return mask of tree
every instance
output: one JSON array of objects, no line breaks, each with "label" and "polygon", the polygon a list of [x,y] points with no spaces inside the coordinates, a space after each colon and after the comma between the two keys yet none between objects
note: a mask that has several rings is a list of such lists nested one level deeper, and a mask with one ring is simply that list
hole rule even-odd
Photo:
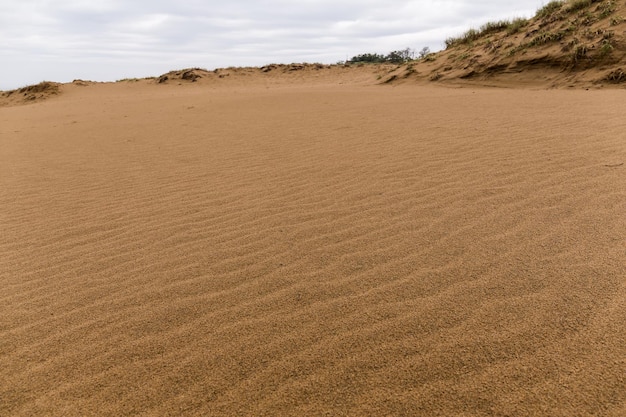
[{"label": "tree", "polygon": [[388,63],[401,64],[414,59],[415,57],[415,51],[408,47],[401,50],[393,51],[386,55],[383,55],[375,53],[368,53],[357,55],[353,57],[346,62],[351,63]]},{"label": "tree", "polygon": [[386,61],[386,57],[382,55],[374,53],[364,53],[366,54],[361,54],[353,57],[347,62],[354,63],[381,63]]},{"label": "tree", "polygon": [[406,62],[413,59],[415,54],[413,50],[407,47],[403,50],[393,51],[388,54],[385,61],[398,64]]}]

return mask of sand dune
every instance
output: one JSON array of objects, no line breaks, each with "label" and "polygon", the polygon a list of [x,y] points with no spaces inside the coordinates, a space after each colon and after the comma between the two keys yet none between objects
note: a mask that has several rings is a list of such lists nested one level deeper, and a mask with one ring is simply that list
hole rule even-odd
[{"label": "sand dune", "polygon": [[446,40],[446,49],[401,66],[382,80],[389,82],[414,82],[421,79],[436,82],[518,87],[522,85],[554,88],[623,87],[626,79],[626,0],[594,1],[586,0],[546,1],[535,15],[527,19],[513,16],[512,19],[488,22]]},{"label": "sand dune", "polygon": [[242,82],[157,85],[153,82],[61,86],[63,94],[42,102],[0,110],[0,416],[134,415],[230,415],[623,416],[626,405],[626,139],[622,91],[584,91],[451,88],[403,85],[398,87],[332,82],[332,77],[293,83]]}]

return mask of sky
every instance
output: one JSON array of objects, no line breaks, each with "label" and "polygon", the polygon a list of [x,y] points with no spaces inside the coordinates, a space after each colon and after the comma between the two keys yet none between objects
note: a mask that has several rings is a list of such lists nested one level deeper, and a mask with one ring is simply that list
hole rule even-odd
[{"label": "sky", "polygon": [[497,0],[209,0],[0,0],[0,91],[17,88],[45,80],[67,82],[77,79],[100,81],[157,76],[171,70],[193,67],[212,69],[233,66],[260,66],[271,63],[314,62],[331,64],[362,53],[382,53],[408,48],[418,50],[428,46],[432,51],[443,49],[445,39],[490,21],[508,18],[532,16],[547,1],[537,0],[502,1]]}]

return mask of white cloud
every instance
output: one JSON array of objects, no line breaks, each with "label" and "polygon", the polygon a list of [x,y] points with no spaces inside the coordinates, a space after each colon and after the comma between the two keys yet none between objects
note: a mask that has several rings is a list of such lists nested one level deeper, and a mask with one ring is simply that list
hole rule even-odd
[{"label": "white cloud", "polygon": [[363,0],[359,1],[317,0],[232,0],[227,2],[144,0],[127,1],[105,0],[23,0],[0,3],[0,53],[7,62],[0,68],[0,89],[13,88],[47,79],[70,81],[75,78],[110,80],[127,77],[154,75],[182,66],[200,66],[209,68],[236,65],[260,65],[272,62],[310,61],[333,62],[364,52],[384,53],[406,47],[440,49],[445,38],[489,20],[530,15],[541,5],[541,0],[521,0],[513,4],[492,0]]}]

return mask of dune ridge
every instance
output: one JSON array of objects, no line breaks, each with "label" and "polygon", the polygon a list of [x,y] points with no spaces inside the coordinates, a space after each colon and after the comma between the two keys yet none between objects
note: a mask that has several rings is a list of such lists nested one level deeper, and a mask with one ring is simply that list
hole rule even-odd
[{"label": "dune ridge", "polygon": [[[235,85],[273,86],[315,82],[321,84],[363,83],[367,84],[442,83],[454,86],[465,85],[517,88],[624,88],[626,81],[626,0],[553,0],[542,6],[532,18],[514,16],[509,19],[487,22],[478,28],[468,29],[465,33],[447,38],[445,50],[432,53],[426,48],[411,58],[398,62],[368,63],[348,61],[336,64],[306,63],[273,63],[258,67],[239,67],[217,68],[211,71],[203,68],[189,68],[174,70],[156,77],[118,79],[123,83],[154,82],[161,84],[205,83]],[[59,83],[44,81],[37,84],[8,91],[0,91],[0,107],[29,104],[56,96],[61,91]],[[75,86],[87,86],[95,82],[76,79],[71,84]]]},{"label": "dune ridge", "polygon": [[557,88],[623,87],[626,80],[626,0],[557,0],[546,3],[529,19],[513,16],[509,20],[491,21],[446,40],[446,49],[400,67],[385,78],[385,82],[414,82],[418,80],[432,82],[459,84],[472,84],[511,87],[534,86]]},{"label": "dune ridge", "polygon": [[543,91],[368,85],[360,82],[330,85],[313,80],[289,85],[196,83],[184,85],[145,82],[67,86],[54,100],[0,109],[0,283],[0,415],[517,415],[622,415],[626,402],[626,280],[626,167],[622,91]]}]

